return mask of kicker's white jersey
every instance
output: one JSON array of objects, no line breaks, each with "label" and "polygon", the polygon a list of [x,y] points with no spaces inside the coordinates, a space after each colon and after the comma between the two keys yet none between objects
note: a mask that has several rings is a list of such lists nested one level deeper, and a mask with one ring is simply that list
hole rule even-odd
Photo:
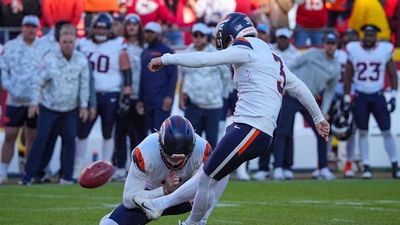
[{"label": "kicker's white jersey", "polygon": [[384,88],[384,79],[386,66],[388,62],[392,57],[393,49],[393,45],[388,42],[378,42],[375,47],[371,49],[367,49],[363,48],[361,42],[352,42],[346,45],[346,49],[348,53],[348,59],[353,65],[354,70],[353,81],[354,88],[358,92],[369,94],[378,92]]},{"label": "kicker's white jersey", "polygon": [[[146,189],[151,190],[155,189],[163,185],[167,176],[169,171],[161,157],[160,150],[160,146],[158,140],[159,137],[157,133],[153,133],[146,138],[136,147],[132,153],[132,164],[135,164],[136,169],[136,173],[144,173],[146,178]],[[181,178],[182,182],[186,182],[187,180],[191,178],[194,173],[207,158],[211,152],[211,148],[207,141],[202,138],[196,134],[196,141],[194,149],[192,154],[185,165],[181,170],[176,171],[177,175]]]},{"label": "kicker's white jersey", "polygon": [[313,118],[315,123],[321,122],[324,118],[313,96],[304,83],[297,78],[286,66],[282,59],[271,50],[270,46],[258,38],[250,37],[238,38],[226,49],[215,52],[195,52],[180,54],[164,54],[161,59],[164,65],[173,64],[189,67],[201,67],[225,64],[232,64],[234,71],[234,81],[237,87],[238,93],[238,101],[236,105],[234,116],[234,121],[238,123],[244,123],[258,129],[271,136],[276,127],[276,122],[281,106],[283,90],[298,98],[301,103],[308,109]]},{"label": "kicker's white jersey", "polygon": [[97,44],[90,39],[85,38],[80,40],[79,45],[79,50],[85,54],[88,58],[92,66],[95,84],[95,88],[96,92],[120,92],[122,85],[122,76],[120,71],[119,62],[119,58],[120,54],[124,47],[124,39],[120,37],[108,40],[103,43]]}]

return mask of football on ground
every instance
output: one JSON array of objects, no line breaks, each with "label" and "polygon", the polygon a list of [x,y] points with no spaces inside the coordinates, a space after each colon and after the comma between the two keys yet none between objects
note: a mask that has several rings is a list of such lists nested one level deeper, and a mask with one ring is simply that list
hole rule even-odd
[{"label": "football on ground", "polygon": [[87,188],[95,188],[103,185],[109,181],[112,176],[114,172],[114,168],[112,164],[106,161],[97,161],[84,168],[79,178],[79,183],[82,187]]}]

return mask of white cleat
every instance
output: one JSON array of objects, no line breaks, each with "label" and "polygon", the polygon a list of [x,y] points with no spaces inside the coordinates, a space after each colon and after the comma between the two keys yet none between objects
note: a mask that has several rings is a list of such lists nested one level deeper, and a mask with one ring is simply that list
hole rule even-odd
[{"label": "white cleat", "polygon": [[313,174],[311,174],[313,179],[319,179],[317,180],[321,179],[321,174],[319,169],[316,169],[316,170],[311,173]]},{"label": "white cleat", "polygon": [[162,216],[163,210],[159,209],[152,203],[151,199],[146,199],[139,196],[134,195],[133,198],[133,202],[144,212],[145,212],[148,219],[152,220],[156,220],[160,217]]},{"label": "white cleat", "polygon": [[354,178],[355,174],[353,170],[348,170],[344,172],[344,177],[347,178]]},{"label": "white cleat", "polygon": [[372,173],[371,172],[367,170],[368,171],[364,171],[361,176],[363,180],[364,179],[371,179],[372,177]]},{"label": "white cleat", "polygon": [[294,175],[292,171],[288,169],[284,169],[283,172],[284,178],[287,180],[292,180],[294,179]]},{"label": "white cleat", "polygon": [[252,175],[252,177],[254,180],[261,181],[267,180],[269,178],[270,174],[268,171],[260,171],[262,170],[258,171]]},{"label": "white cleat", "polygon": [[395,175],[394,179],[400,179],[400,170],[398,170]]},{"label": "white cleat", "polygon": [[320,175],[322,180],[332,180],[336,179],[336,177],[326,166],[324,169],[323,167],[320,171]]},{"label": "white cleat", "polygon": [[283,180],[285,179],[283,169],[280,167],[276,168],[275,167],[273,174],[273,179],[277,181]]},{"label": "white cleat", "polygon": [[246,163],[243,163],[242,165],[237,168],[236,173],[236,177],[238,180],[245,181],[249,181],[251,178],[247,172],[246,165]]}]

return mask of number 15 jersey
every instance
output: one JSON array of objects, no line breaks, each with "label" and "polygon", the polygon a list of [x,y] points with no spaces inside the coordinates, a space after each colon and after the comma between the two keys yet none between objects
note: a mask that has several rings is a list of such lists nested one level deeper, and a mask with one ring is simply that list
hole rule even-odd
[{"label": "number 15 jersey", "polygon": [[353,79],[354,89],[358,92],[369,94],[375,93],[381,91],[384,87],[384,80],[386,65],[392,57],[393,49],[393,45],[388,42],[378,42],[374,48],[368,49],[364,48],[361,42],[352,42],[346,45],[346,49],[348,53],[348,60],[353,64],[354,72]]},{"label": "number 15 jersey", "polygon": [[107,40],[106,42],[98,44],[94,43],[91,39],[85,38],[80,40],[79,45],[79,50],[86,55],[90,63],[93,70],[94,79],[95,83],[95,88],[96,92],[120,92],[122,85],[122,77],[120,72],[119,61],[119,56],[124,47],[124,42],[123,38],[119,37],[118,38]]}]

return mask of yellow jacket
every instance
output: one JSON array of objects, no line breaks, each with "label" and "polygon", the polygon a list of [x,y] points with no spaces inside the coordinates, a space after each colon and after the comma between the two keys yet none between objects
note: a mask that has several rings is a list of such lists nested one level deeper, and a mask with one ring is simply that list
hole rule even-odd
[{"label": "yellow jacket", "polygon": [[349,20],[349,27],[353,28],[361,35],[361,26],[368,24],[372,24],[380,28],[382,32],[378,33],[378,37],[382,40],[390,40],[390,36],[391,34],[387,18],[383,8],[379,1],[380,0],[356,0],[354,4],[352,14]]}]

